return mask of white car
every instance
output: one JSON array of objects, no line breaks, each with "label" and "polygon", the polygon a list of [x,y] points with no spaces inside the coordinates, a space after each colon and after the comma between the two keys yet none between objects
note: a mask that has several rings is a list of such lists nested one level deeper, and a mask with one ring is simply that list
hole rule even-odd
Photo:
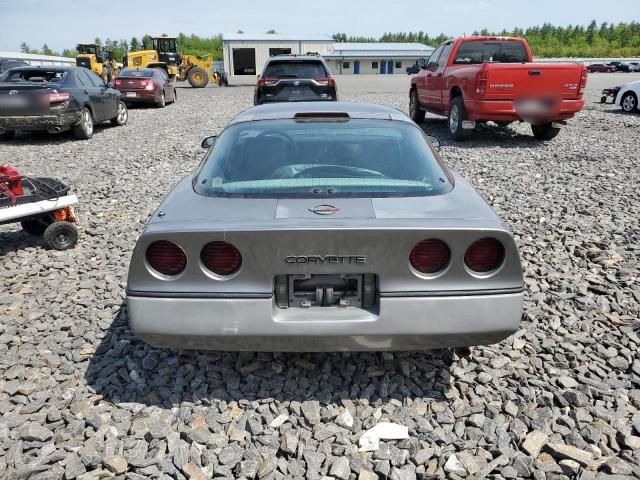
[{"label": "white car", "polygon": [[640,61],[631,61],[633,62],[629,62],[630,70],[630,71],[635,72],[640,72]]},{"label": "white car", "polygon": [[630,113],[635,111],[639,111],[638,105],[638,100],[640,97],[640,80],[626,84],[620,89],[616,96],[615,105],[621,106],[624,112]]}]

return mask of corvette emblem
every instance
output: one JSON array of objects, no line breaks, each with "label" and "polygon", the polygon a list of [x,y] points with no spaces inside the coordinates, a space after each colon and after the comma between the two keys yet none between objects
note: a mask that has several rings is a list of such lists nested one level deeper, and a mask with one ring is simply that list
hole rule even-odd
[{"label": "corvette emblem", "polygon": [[336,206],[326,204],[322,204],[308,209],[310,212],[319,215],[331,215],[336,213],[340,211],[340,208],[334,207]]}]

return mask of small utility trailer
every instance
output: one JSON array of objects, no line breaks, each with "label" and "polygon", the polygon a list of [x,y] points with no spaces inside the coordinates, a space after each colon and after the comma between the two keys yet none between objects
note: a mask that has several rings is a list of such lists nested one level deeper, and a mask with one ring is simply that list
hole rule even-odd
[{"label": "small utility trailer", "polygon": [[23,177],[14,169],[8,166],[0,166],[0,224],[20,223],[24,231],[32,235],[42,235],[49,247],[56,250],[65,250],[75,246],[78,239],[78,232],[76,227],[77,219],[73,207],[78,201],[76,195],[70,193],[70,187],[53,178],[33,177]]},{"label": "small utility trailer", "polygon": [[600,102],[603,103],[607,103],[610,99],[611,103],[614,103],[617,95],[621,88],[621,86],[615,86],[617,87],[603,89],[602,92]]}]

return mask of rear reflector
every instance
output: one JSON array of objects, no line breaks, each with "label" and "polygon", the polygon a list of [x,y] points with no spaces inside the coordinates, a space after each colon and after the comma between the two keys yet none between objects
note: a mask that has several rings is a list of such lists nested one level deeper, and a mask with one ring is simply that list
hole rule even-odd
[{"label": "rear reflector", "polygon": [[422,241],[415,245],[410,254],[409,259],[412,266],[421,273],[432,274],[442,271],[448,265],[450,258],[450,252],[449,248],[443,241],[436,239],[430,239]]},{"label": "rear reflector", "polygon": [[498,268],[503,262],[505,253],[503,245],[497,240],[493,238],[483,238],[473,243],[467,250],[465,254],[464,261],[468,268],[476,272],[483,273],[490,272]]},{"label": "rear reflector", "polygon": [[238,271],[242,263],[242,256],[236,247],[229,243],[224,241],[215,241],[207,244],[203,249],[201,253],[201,260],[204,266],[211,271],[216,274],[225,276],[230,275]]},{"label": "rear reflector", "polygon": [[146,258],[149,265],[158,272],[164,275],[173,276],[179,274],[185,269],[187,262],[187,258],[182,248],[173,242],[161,240],[155,242],[148,247],[146,254]]}]

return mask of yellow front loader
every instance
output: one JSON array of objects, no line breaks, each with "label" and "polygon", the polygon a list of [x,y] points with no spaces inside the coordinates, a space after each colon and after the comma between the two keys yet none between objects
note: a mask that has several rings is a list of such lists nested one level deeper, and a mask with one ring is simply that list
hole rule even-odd
[{"label": "yellow front loader", "polygon": [[213,64],[213,55],[202,56],[186,55],[179,55],[176,37],[162,36],[153,38],[153,49],[131,52],[126,55],[123,62],[125,67],[156,68],[162,68],[166,70],[171,80],[186,81],[194,88],[203,88],[211,81],[221,86],[227,85],[226,76],[217,72],[209,73]]},{"label": "yellow front loader", "polygon": [[95,44],[79,44],[75,47],[78,54],[76,57],[76,65],[89,69],[98,75],[106,82],[110,82],[112,78],[118,74],[120,69],[118,64],[114,59],[111,51],[105,51],[102,46]]}]

